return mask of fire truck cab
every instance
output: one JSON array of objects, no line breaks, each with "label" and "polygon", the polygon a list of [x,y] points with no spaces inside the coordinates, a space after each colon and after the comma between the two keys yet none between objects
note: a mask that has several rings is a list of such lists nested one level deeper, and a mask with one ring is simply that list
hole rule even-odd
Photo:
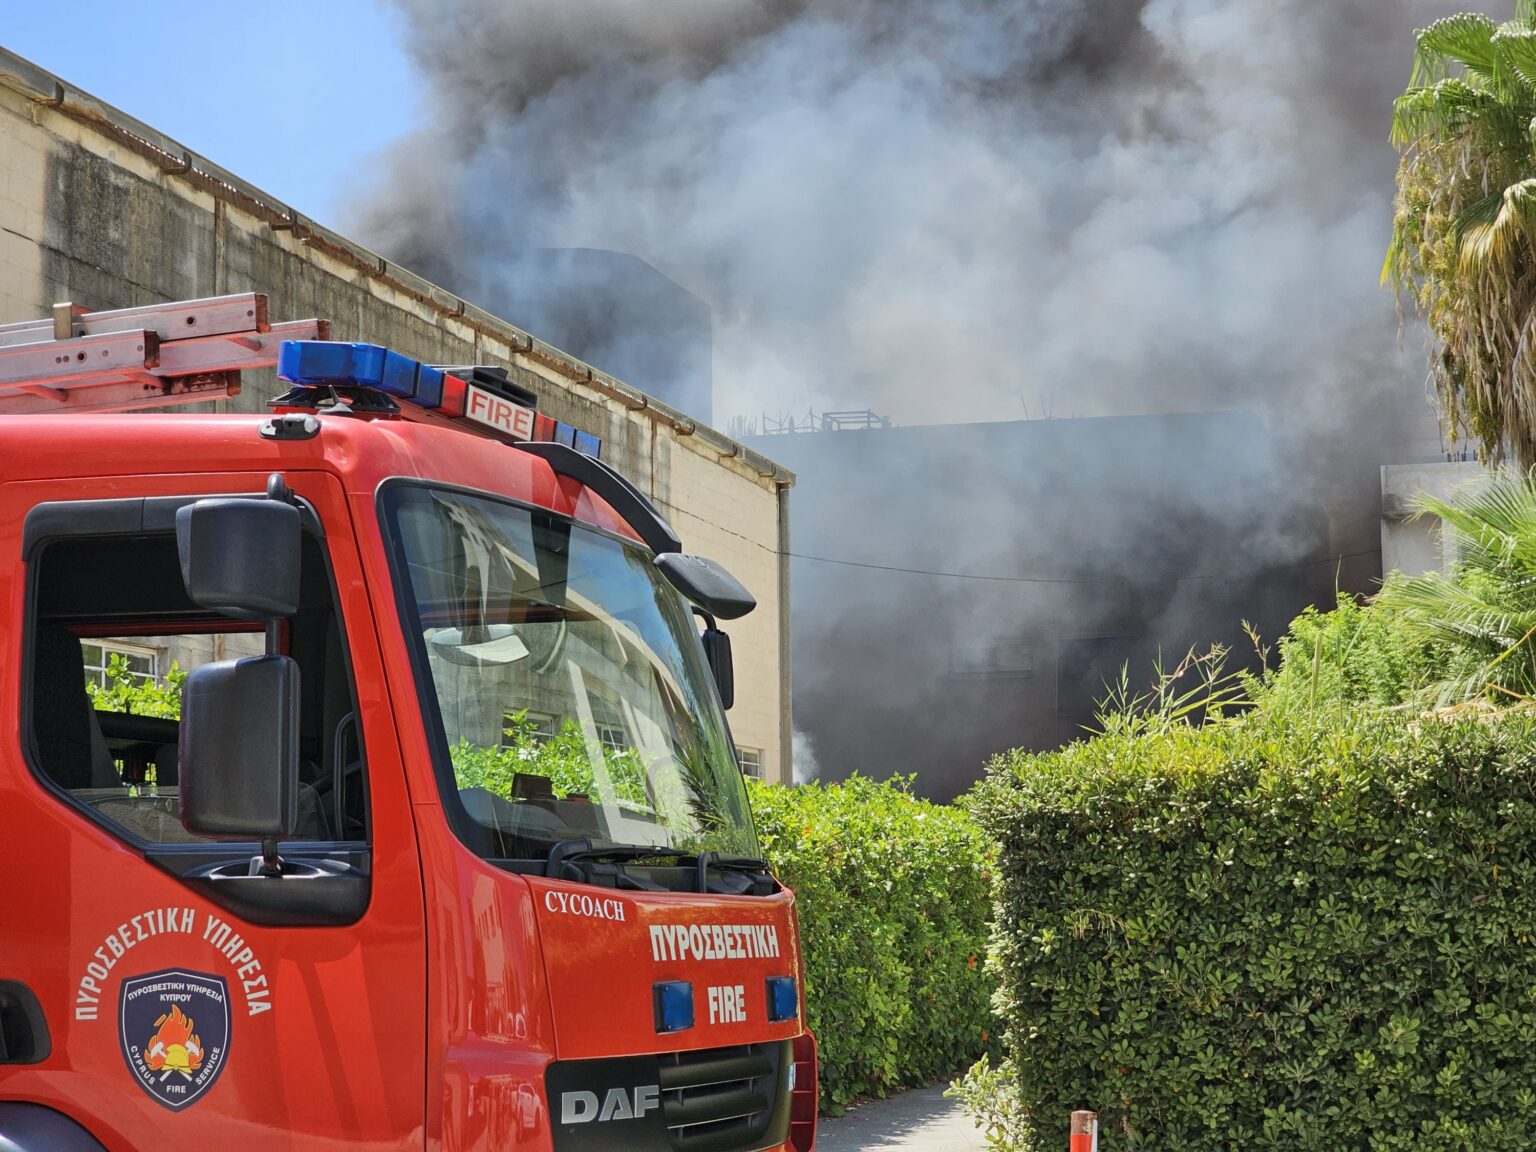
[{"label": "fire truck cab", "polygon": [[[372,345],[328,342],[324,324],[270,325],[261,296],[249,295],[110,313],[58,312],[51,324],[0,327],[0,413],[0,470],[0,1132],[0,1152],[192,1149],[721,1152],[810,1151],[815,1137],[816,1049],[806,1027],[795,903],[761,858],[725,715],[732,694],[729,641],[716,623],[751,610],[751,596],[716,564],[690,555],[647,498],[600,459],[600,444],[535,413],[529,396],[497,372],[427,366]],[[273,363],[293,388],[270,415],[121,414],[237,388],[240,369]]]}]

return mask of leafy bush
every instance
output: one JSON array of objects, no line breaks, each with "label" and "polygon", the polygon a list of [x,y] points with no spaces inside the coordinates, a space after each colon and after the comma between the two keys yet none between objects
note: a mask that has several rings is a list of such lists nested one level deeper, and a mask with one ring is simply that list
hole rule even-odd
[{"label": "leafy bush", "polygon": [[1315,714],[1322,709],[1337,713],[1359,705],[1391,706],[1399,704],[1431,682],[1441,657],[1432,642],[1389,606],[1360,603],[1355,597],[1341,592],[1335,608],[1325,613],[1311,606],[1295,619],[1278,645],[1280,662],[1277,671],[1262,681],[1249,680],[1249,693],[1260,706],[1270,711]]},{"label": "leafy bush", "polygon": [[1449,706],[1470,702],[1508,706],[1536,699],[1536,474],[1504,474],[1447,502],[1422,495],[1417,501],[1420,514],[1438,517],[1454,545],[1455,566],[1450,574],[1390,575],[1373,601],[1364,606],[1344,595],[1331,613],[1309,609],[1294,621],[1279,646],[1279,671],[1248,683],[1249,693],[1264,709],[1312,714],[1323,708],[1339,713],[1357,705],[1390,706],[1408,702]]},{"label": "leafy bush", "polygon": [[945,1095],[958,1099],[963,1110],[973,1118],[989,1148],[1001,1152],[1011,1152],[1018,1147],[1019,1134],[1025,1130],[1028,1120],[1019,1100],[1016,1069],[1011,1061],[1005,1060],[995,1066],[988,1055],[984,1055],[945,1091]]},{"label": "leafy bush", "polygon": [[1526,712],[1430,719],[1365,709],[1315,722],[1293,713],[1265,712],[1205,727],[1111,734],[1040,757],[1017,753],[994,761],[973,802],[979,821],[999,842],[995,963],[1016,1096],[998,1115],[1021,1117],[1011,1143],[1030,1151],[1065,1147],[1070,1112],[1087,1106],[1100,1112],[1103,1149],[1521,1150],[1536,1142],[1536,990],[1536,721]]},{"label": "leafy bush", "polygon": [[[523,710],[509,716],[502,746],[488,748],[463,740],[449,750],[459,787],[481,787],[502,796],[512,796],[516,774],[534,774],[547,777],[556,796],[591,795],[597,793],[596,779],[583,732],[574,718],[566,718],[558,732],[546,739]],[[605,749],[604,758],[617,801],[642,808],[649,806],[646,791],[648,777],[645,763],[636,751]]]},{"label": "leafy bush", "polygon": [[179,719],[181,690],[187,674],[173,661],[163,681],[143,678],[130,672],[123,656],[118,653],[111,653],[105,673],[105,685],[87,679],[86,689],[93,707],[98,710],[162,718]]},{"label": "leafy bush", "polygon": [[911,796],[909,780],[877,782],[855,777],[839,785],[787,788],[751,781],[751,798],[761,841],[780,878],[796,891],[806,963],[806,1013],[820,1043],[823,1106],[836,1113],[858,1095],[882,1095],[897,1087],[921,1084],[952,1074],[982,1053],[990,1040],[989,981],[983,967],[990,907],[987,842],[964,810],[934,805]]}]

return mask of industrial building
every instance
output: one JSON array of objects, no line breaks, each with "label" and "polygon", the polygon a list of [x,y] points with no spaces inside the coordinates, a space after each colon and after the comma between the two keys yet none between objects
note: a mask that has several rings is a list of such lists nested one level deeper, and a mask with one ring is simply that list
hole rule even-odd
[{"label": "industrial building", "polygon": [[793,538],[795,720],[822,779],[915,772],[918,791],[945,800],[969,787],[990,757],[1012,747],[1047,749],[1081,736],[1124,669],[1133,690],[1146,689],[1159,662],[1173,667],[1192,646],[1229,645],[1231,667],[1258,662],[1244,621],[1272,642],[1303,607],[1332,602],[1338,572],[1324,509],[1277,495],[1288,490],[1268,425],[1257,413],[1233,412],[895,427],[877,418],[813,417],[749,442],[795,470],[797,482]]}]

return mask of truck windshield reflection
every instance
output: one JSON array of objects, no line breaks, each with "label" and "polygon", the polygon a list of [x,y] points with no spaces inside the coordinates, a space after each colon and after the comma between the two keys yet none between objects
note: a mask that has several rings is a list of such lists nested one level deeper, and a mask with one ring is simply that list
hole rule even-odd
[{"label": "truck windshield reflection", "polygon": [[563,860],[640,860],[650,848],[659,857],[753,857],[757,852],[745,792],[688,606],[641,548],[550,514],[463,493],[401,483],[385,491],[386,519],[406,572],[420,667],[441,723],[444,799],[462,839],[488,859],[547,860],[558,845]]}]

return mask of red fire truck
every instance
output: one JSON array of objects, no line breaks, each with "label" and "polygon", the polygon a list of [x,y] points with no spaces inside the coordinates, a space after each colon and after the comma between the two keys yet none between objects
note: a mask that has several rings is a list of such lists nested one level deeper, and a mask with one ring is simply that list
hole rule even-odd
[{"label": "red fire truck", "polygon": [[[648,498],[603,461],[597,441],[535,412],[532,397],[499,371],[425,365],[373,345],[331,342],[324,322],[270,323],[259,293],[105,313],[59,306],[51,320],[0,328],[0,804],[0,1152],[335,1150],[809,1152],[815,1137],[816,1048],[805,1027],[795,902],[761,859],[725,716],[733,694],[729,640],[717,625],[752,608],[752,597],[716,563],[690,555]],[[120,414],[237,390],[241,369],[275,364],[292,388],[267,415]]]}]

